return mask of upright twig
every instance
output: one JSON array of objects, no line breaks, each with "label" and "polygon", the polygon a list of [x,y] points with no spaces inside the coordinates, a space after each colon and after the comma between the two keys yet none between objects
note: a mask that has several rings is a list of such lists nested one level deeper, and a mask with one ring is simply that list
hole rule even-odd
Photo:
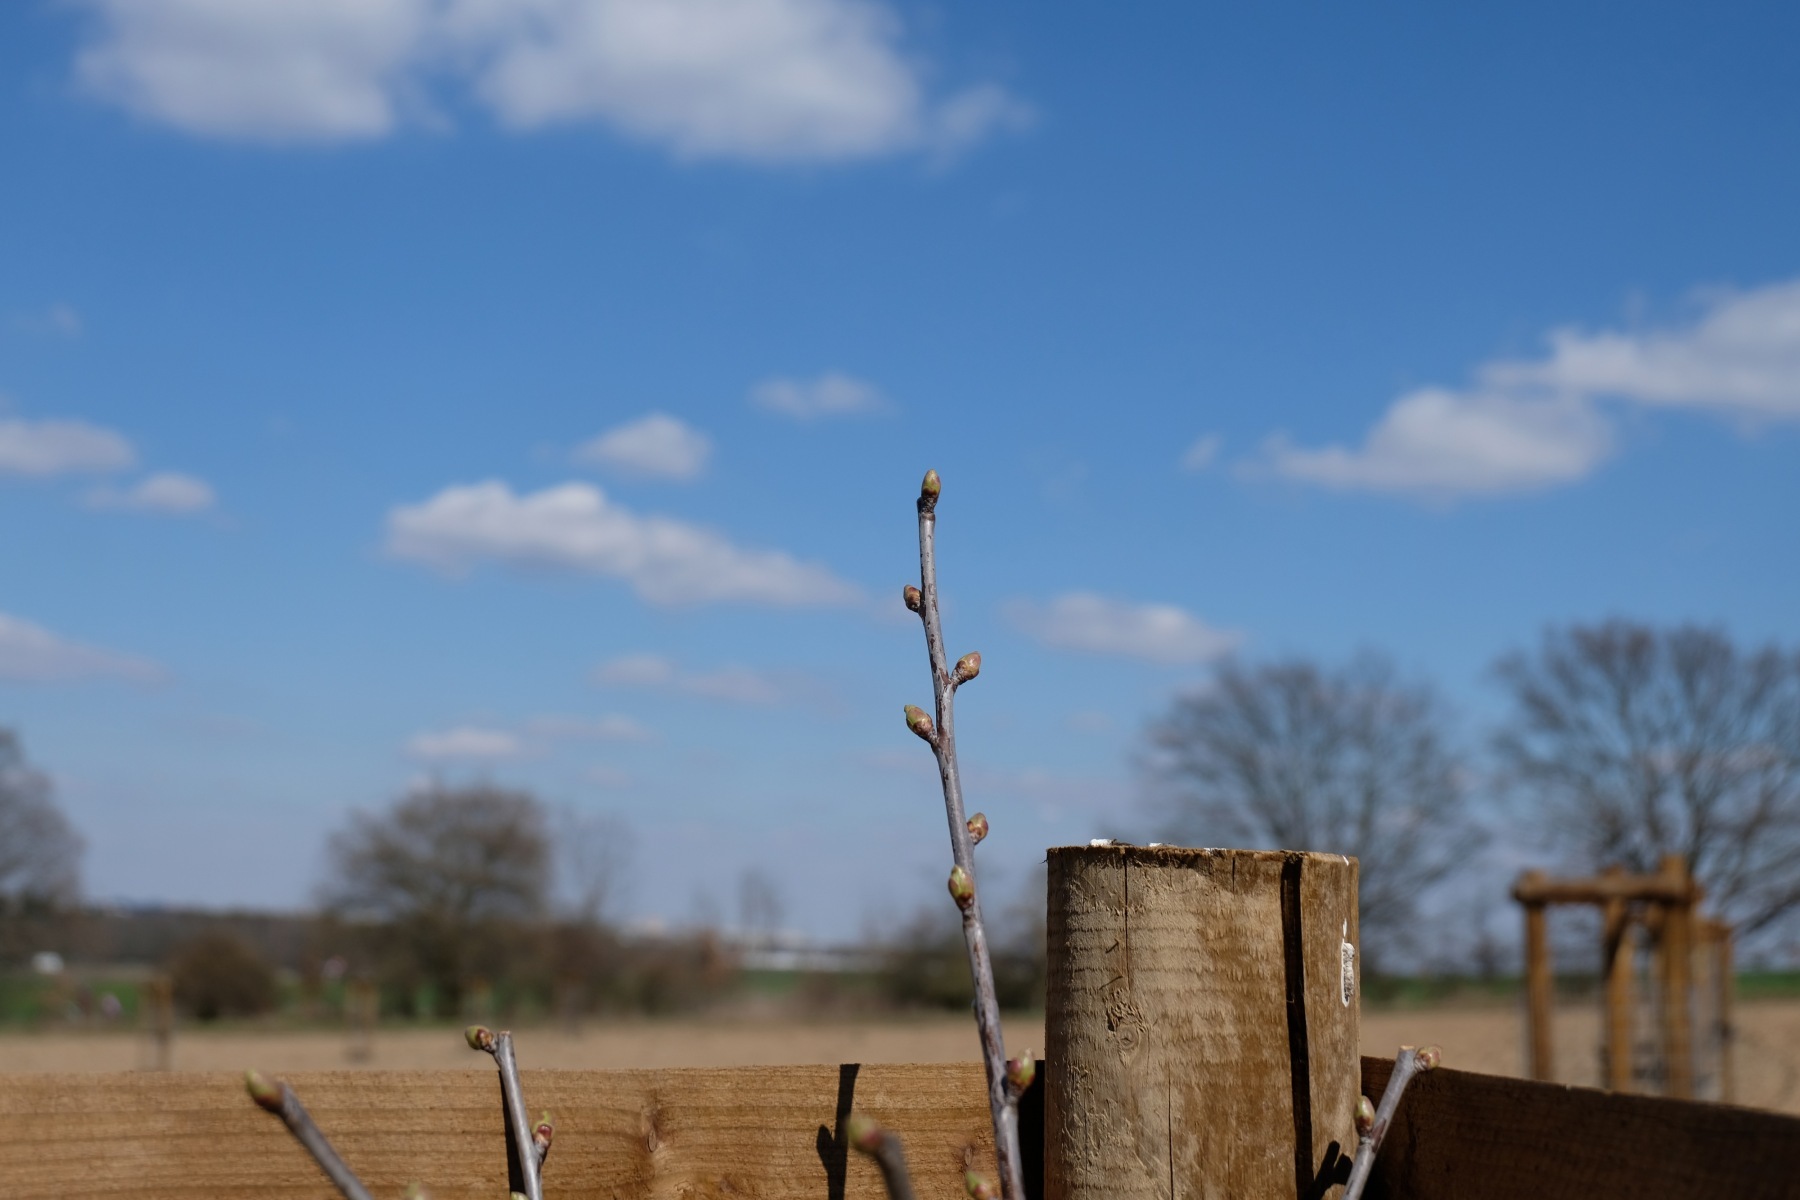
[{"label": "upright twig", "polygon": [[974,845],[988,830],[987,818],[966,819],[954,741],[953,700],[956,689],[979,674],[982,660],[978,653],[965,654],[951,669],[946,656],[940,621],[935,556],[935,511],[942,487],[936,470],[926,472],[917,502],[921,578],[919,587],[906,586],[903,594],[906,606],[922,618],[933,680],[935,720],[916,706],[906,706],[907,725],[932,747],[937,760],[947,812],[954,864],[948,885],[961,913],[975,991],[975,1014],[985,1063],[1003,1200],[1023,1200],[1022,1169],[1018,1135],[1016,1100],[1007,1083],[1007,1062],[990,959],[975,882]]},{"label": "upright twig", "polygon": [[1369,1114],[1367,1097],[1359,1097],[1356,1116],[1359,1144],[1342,1200],[1358,1200],[1369,1178],[1375,1158],[1390,1127],[1404,1091],[1414,1076],[1433,1069],[1440,1063],[1441,1053],[1437,1046],[1422,1047],[1402,1046],[1397,1053],[1394,1067],[1378,1108]]},{"label": "upright twig", "polygon": [[289,1086],[284,1082],[272,1082],[252,1069],[246,1073],[246,1087],[251,1098],[261,1107],[280,1118],[292,1134],[311,1155],[345,1200],[373,1200],[372,1195],[338,1154]]},{"label": "upright twig", "polygon": [[535,1127],[527,1118],[511,1034],[507,1031],[495,1032],[481,1025],[471,1025],[465,1031],[465,1037],[471,1048],[488,1052],[494,1059],[498,1067],[508,1124],[517,1153],[526,1200],[542,1200],[541,1165],[547,1155],[553,1129],[547,1114]]}]

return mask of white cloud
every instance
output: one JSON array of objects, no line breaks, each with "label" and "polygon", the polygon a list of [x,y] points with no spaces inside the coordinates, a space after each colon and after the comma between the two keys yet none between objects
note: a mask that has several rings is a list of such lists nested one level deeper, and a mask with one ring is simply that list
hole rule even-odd
[{"label": "white cloud", "polygon": [[1482,368],[1482,379],[1490,386],[1512,389],[1534,387],[1566,393],[1619,398],[1653,406],[1683,407],[1755,418],[1800,418],[1800,279],[1747,292],[1715,297],[1702,318],[1688,327],[1632,334],[1612,332],[1588,334],[1564,328],[1550,334],[1550,357],[1535,362],[1500,362]]},{"label": "white cloud", "polygon": [[84,322],[78,311],[70,304],[58,301],[39,312],[20,316],[12,322],[16,328],[28,334],[55,336],[72,340],[80,337],[85,327]]},{"label": "white cloud", "polygon": [[1027,108],[996,84],[981,84],[939,100],[927,93],[917,55],[903,48],[896,14],[879,0],[337,0],[79,0],[94,16],[93,35],[77,57],[77,77],[94,94],[146,118],[200,135],[271,141],[327,141],[379,137],[404,124],[442,123],[432,89],[447,82],[465,88],[503,125],[524,130],[562,122],[595,121],[684,157],[776,162],[842,160],[918,150],[941,155],[1029,119]]},{"label": "white cloud", "polygon": [[164,472],[149,476],[132,488],[121,490],[104,488],[88,493],[87,504],[92,507],[175,515],[186,515],[205,511],[213,507],[216,497],[212,487],[196,477],[180,473]]},{"label": "white cloud", "polygon": [[801,562],[780,551],[742,549],[712,530],[672,518],[639,515],[609,500],[599,488],[583,483],[569,483],[518,496],[503,482],[448,487],[420,504],[395,507],[387,516],[388,553],[448,570],[466,570],[483,561],[577,571],[625,580],[647,602],[661,606],[737,601],[787,607],[852,604],[862,598],[859,590],[822,566]]},{"label": "white cloud", "polygon": [[635,718],[622,714],[605,714],[595,717],[568,716],[551,714],[528,718],[524,727],[530,737],[546,742],[571,741],[626,742],[644,742],[652,740],[654,735],[650,729]]},{"label": "white cloud", "polygon": [[776,378],[759,383],[750,393],[751,403],[765,411],[804,421],[833,417],[870,414],[884,411],[887,402],[873,385],[841,373],[829,372],[811,380]]},{"label": "white cloud", "polygon": [[0,420],[0,473],[40,477],[74,473],[102,473],[130,468],[137,458],[129,441],[118,432],[80,420],[29,420],[14,418]]},{"label": "white cloud", "polygon": [[426,760],[495,760],[519,757],[526,749],[519,736],[507,730],[465,725],[444,730],[419,733],[408,741],[406,750],[413,757]]},{"label": "white cloud", "polygon": [[97,678],[114,678],[142,682],[152,682],[165,677],[164,669],[149,660],[68,640],[26,620],[0,613],[0,680],[23,682],[63,682]]},{"label": "white cloud", "polygon": [[1332,487],[1443,496],[1521,492],[1572,482],[1586,476],[1612,452],[1611,424],[1589,404],[1577,399],[1519,397],[1422,389],[1398,399],[1357,449],[1333,445],[1317,449],[1296,449],[1279,436],[1269,439],[1264,449],[1268,466],[1285,477]]},{"label": "white cloud", "polygon": [[779,675],[757,671],[741,665],[729,665],[707,672],[683,671],[667,658],[652,654],[635,654],[614,659],[596,668],[592,675],[593,682],[601,685],[645,688],[670,691],[750,706],[772,706],[805,698],[819,690],[815,682],[793,674]]},{"label": "white cloud", "polygon": [[629,475],[686,481],[696,478],[703,472],[712,452],[712,444],[706,436],[675,417],[660,413],[651,413],[639,419],[617,427],[589,440],[575,451],[577,461],[609,467]]},{"label": "white cloud", "polygon": [[1185,452],[1179,462],[1183,470],[1191,472],[1204,471],[1214,463],[1222,446],[1222,438],[1215,433],[1198,438]]},{"label": "white cloud", "polygon": [[1044,604],[1020,600],[1006,605],[1005,614],[1019,629],[1041,642],[1056,648],[1134,658],[1161,664],[1203,663],[1230,651],[1242,638],[1237,632],[1217,629],[1175,605],[1135,604],[1090,593],[1068,593]]},{"label": "white cloud", "polygon": [[1279,436],[1269,439],[1257,468],[1323,486],[1414,494],[1430,498],[1515,493],[1572,483],[1592,473],[1614,451],[1615,431],[1609,405],[1688,409],[1750,423],[1800,418],[1800,279],[1740,293],[1714,293],[1698,319],[1683,325],[1638,332],[1559,330],[1550,332],[1547,357],[1482,363],[1474,372],[1478,386],[1464,391],[1429,387],[1396,399],[1358,447],[1299,448]]}]

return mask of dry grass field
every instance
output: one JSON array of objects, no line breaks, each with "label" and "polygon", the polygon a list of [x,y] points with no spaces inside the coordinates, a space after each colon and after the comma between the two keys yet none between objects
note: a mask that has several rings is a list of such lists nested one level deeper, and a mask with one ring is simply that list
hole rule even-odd
[{"label": "dry grass field", "polygon": [[[575,1034],[552,1025],[524,1031],[520,1054],[526,1066],[599,1069],[858,1062],[925,1062],[977,1058],[974,1024],[964,1017],[934,1016],[866,1021],[766,1019],[591,1022]],[[371,1056],[354,1062],[344,1033],[210,1030],[182,1029],[175,1039],[173,1067],[186,1071],[235,1070],[254,1065],[270,1073],[355,1067],[491,1070],[491,1066],[464,1046],[457,1029],[398,1029],[376,1033]],[[1442,1008],[1364,1012],[1361,1022],[1364,1053],[1390,1055],[1401,1042],[1438,1043],[1449,1066],[1492,1074],[1519,1074],[1523,1058],[1523,1021],[1513,1008]],[[1736,1054],[1737,1103],[1800,1114],[1800,1001],[1742,1003]],[[0,1035],[0,1072],[122,1071],[147,1066],[149,1047],[142,1035],[127,1033],[45,1033]],[[1555,1031],[1559,1076],[1563,1082],[1594,1085],[1598,1077],[1596,1010],[1585,1004],[1559,1011]],[[1008,1046],[1042,1048],[1042,1023],[1027,1017],[1007,1021]]]}]

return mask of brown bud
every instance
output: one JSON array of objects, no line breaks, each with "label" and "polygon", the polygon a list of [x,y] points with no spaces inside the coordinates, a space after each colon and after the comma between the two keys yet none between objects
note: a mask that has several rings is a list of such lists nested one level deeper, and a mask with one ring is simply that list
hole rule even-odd
[{"label": "brown bud", "polygon": [[932,512],[941,492],[941,480],[936,470],[928,470],[923,479],[918,504],[920,511],[925,512]]},{"label": "brown bud", "polygon": [[953,868],[948,881],[948,889],[959,908],[965,911],[973,904],[975,893],[973,880],[962,866],[958,865]]},{"label": "brown bud", "polygon": [[973,844],[978,844],[985,839],[989,832],[990,828],[988,819],[984,813],[978,812],[966,820],[966,825]]},{"label": "brown bud", "polygon": [[1006,1065],[1006,1079],[1015,1096],[1021,1095],[1030,1088],[1035,1078],[1035,1058],[1029,1048],[1019,1056],[1008,1061]]},{"label": "brown bud", "polygon": [[965,1171],[964,1181],[966,1193],[973,1200],[997,1200],[997,1193],[989,1182],[974,1171]]},{"label": "brown bud", "polygon": [[273,1113],[279,1113],[283,1106],[283,1087],[278,1083],[272,1082],[253,1069],[245,1072],[245,1082],[247,1091],[253,1101],[266,1110]]},{"label": "brown bud", "polygon": [[1431,1071],[1441,1064],[1441,1050],[1436,1044],[1420,1048],[1415,1055],[1419,1071]]},{"label": "brown bud", "polygon": [[1358,1096],[1354,1116],[1355,1129],[1360,1137],[1366,1137],[1372,1133],[1375,1120],[1375,1108],[1367,1096]]},{"label": "brown bud", "polygon": [[973,679],[980,674],[981,666],[981,656],[979,652],[972,652],[965,655],[956,662],[952,672],[952,683],[958,685]]},{"label": "brown bud", "polygon": [[874,1153],[879,1149],[886,1133],[876,1121],[861,1114],[853,1114],[848,1122],[846,1133],[849,1143],[863,1153]]},{"label": "brown bud", "polygon": [[919,737],[928,741],[932,740],[934,727],[931,717],[916,705],[906,705],[904,711],[907,725]]},{"label": "brown bud", "polygon": [[920,612],[922,605],[922,594],[919,588],[909,584],[903,588],[903,598],[906,608],[915,613]]},{"label": "brown bud", "polygon": [[495,1034],[488,1028],[479,1024],[468,1026],[465,1030],[465,1038],[470,1048],[492,1053],[496,1045]]}]

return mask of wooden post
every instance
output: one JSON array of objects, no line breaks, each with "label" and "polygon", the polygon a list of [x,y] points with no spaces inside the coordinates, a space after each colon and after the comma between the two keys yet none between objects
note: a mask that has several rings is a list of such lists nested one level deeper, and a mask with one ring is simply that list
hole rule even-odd
[{"label": "wooden post", "polygon": [[172,978],[165,974],[158,974],[147,980],[142,994],[143,1014],[149,1028],[151,1043],[152,1070],[169,1071],[172,1065],[172,1040],[174,1029],[174,1007]]},{"label": "wooden post", "polygon": [[1720,1085],[1720,1102],[1733,1103],[1735,1099],[1735,1081],[1733,1048],[1736,1036],[1733,1009],[1735,996],[1734,931],[1730,925],[1721,920],[1715,923],[1718,938],[1717,975],[1718,996],[1717,1003]]},{"label": "wooden post", "polygon": [[[1634,970],[1634,959],[1629,904],[1622,898],[1611,898],[1604,905],[1604,968],[1605,972],[1604,1015],[1606,1056],[1605,1069],[1606,1087],[1616,1091],[1628,1091],[1632,1085],[1632,1053],[1631,988]],[[1605,875],[1617,879],[1624,875],[1622,866],[1606,868]]]},{"label": "wooden post", "polygon": [[345,989],[345,1004],[349,1033],[347,1056],[352,1062],[368,1062],[374,1055],[373,1037],[379,1010],[379,990],[373,982],[363,979],[353,979],[348,982]]},{"label": "wooden post", "polygon": [[1289,1198],[1322,1194],[1355,1147],[1354,1104],[1359,1091],[1357,862],[1338,855],[1105,845],[1051,849],[1048,858],[1048,988],[1046,1022],[1045,1194],[1048,1200],[1163,1200],[1167,1197]]},{"label": "wooden post", "polygon": [[[1665,903],[1662,966],[1664,1043],[1666,1095],[1686,1099],[1693,1095],[1693,1068],[1689,982],[1692,948],[1690,932],[1692,909],[1690,901],[1678,900]],[[1686,864],[1679,855],[1663,857],[1661,865],[1663,874],[1686,880]]]},{"label": "wooden post", "polygon": [[[1552,1006],[1552,979],[1547,936],[1546,905],[1541,901],[1526,901],[1525,906],[1525,962],[1527,982],[1527,1019],[1531,1078],[1548,1081],[1554,1079],[1551,1032]],[[1530,871],[1522,878],[1522,884],[1542,883],[1545,879],[1543,871]]]}]

